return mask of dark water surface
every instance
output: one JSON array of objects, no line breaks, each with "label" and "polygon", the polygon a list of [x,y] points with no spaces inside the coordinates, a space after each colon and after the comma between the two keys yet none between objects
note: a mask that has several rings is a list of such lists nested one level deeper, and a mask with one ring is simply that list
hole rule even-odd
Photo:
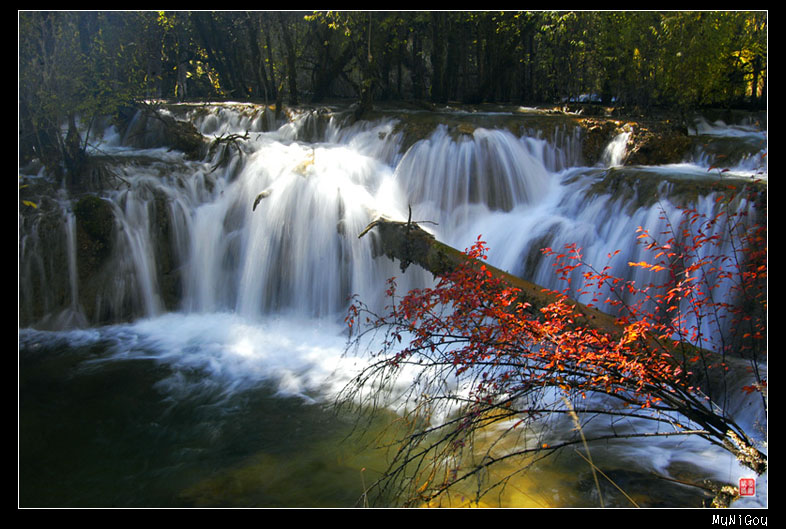
[{"label": "dark water surface", "polygon": [[[349,508],[363,505],[363,492],[385,466],[384,453],[366,442],[378,442],[375,424],[363,439],[353,434],[359,425],[354,418],[338,415],[329,398],[303,383],[321,365],[334,364],[341,351],[332,338],[320,345],[308,344],[308,332],[288,330],[293,341],[298,335],[305,345],[279,351],[278,363],[270,358],[260,335],[252,335],[254,346],[247,350],[237,347],[246,340],[206,331],[195,337],[180,337],[186,325],[207,328],[206,320],[172,316],[144,324],[55,333],[20,330],[19,375],[19,507],[312,507]],[[699,507],[712,501],[706,491],[660,478],[658,472],[697,483],[707,475],[703,465],[732,468],[727,459],[679,441],[666,443],[592,446],[592,459],[607,474],[597,486],[588,464],[570,450],[515,476],[501,495],[490,494],[481,505],[493,507],[632,507],[631,500],[644,507]],[[459,489],[441,506],[467,506],[467,494]],[[395,502],[380,500],[375,506],[395,506]],[[214,325],[225,328],[228,322],[219,318]],[[287,344],[285,339],[269,342]]]},{"label": "dark water surface", "polygon": [[363,492],[363,457],[346,438],[353,424],[338,417],[329,407],[295,396],[282,396],[272,384],[261,382],[255,387],[229,392],[202,370],[173,368],[154,359],[95,361],[105,357],[107,342],[76,347],[58,339],[45,341],[23,340],[20,348],[19,425],[19,502],[21,507],[185,507],[202,506],[285,507],[353,507]]}]

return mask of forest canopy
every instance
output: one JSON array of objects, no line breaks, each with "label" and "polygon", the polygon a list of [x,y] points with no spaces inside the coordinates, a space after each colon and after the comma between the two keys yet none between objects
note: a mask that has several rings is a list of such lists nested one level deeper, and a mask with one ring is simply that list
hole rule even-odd
[{"label": "forest canopy", "polygon": [[587,101],[646,111],[656,108],[684,110],[706,106],[763,108],[766,100],[767,58],[767,13],[739,11],[579,11],[575,12],[407,11],[307,12],[281,11],[19,11],[19,91],[21,157],[37,152],[43,160],[53,156],[66,164],[79,162],[81,136],[76,134],[75,115],[84,121],[98,114],[108,115],[129,101],[145,98],[180,100],[218,99],[251,100],[271,104],[319,103],[335,98],[352,98],[365,110],[375,102],[390,100],[432,103],[508,103],[535,105]]}]

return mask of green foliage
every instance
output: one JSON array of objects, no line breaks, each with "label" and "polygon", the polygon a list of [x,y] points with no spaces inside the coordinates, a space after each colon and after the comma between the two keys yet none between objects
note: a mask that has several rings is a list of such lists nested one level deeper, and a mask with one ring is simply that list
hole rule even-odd
[{"label": "green foliage", "polygon": [[365,109],[378,99],[430,99],[435,102],[518,102],[526,104],[554,104],[591,93],[606,103],[646,109],[658,106],[681,110],[706,105],[760,105],[766,100],[767,12],[736,11],[573,11],[499,12],[494,11],[404,12],[397,11],[255,12],[162,12],[20,11],[19,20],[20,144],[23,158],[37,156],[53,167],[80,158],[70,151],[88,140],[83,135],[69,145],[63,132],[78,118],[84,125],[97,115],[109,115],[136,98],[202,98],[227,97],[282,102],[282,92],[288,92],[290,103],[298,102],[301,90],[315,101],[331,97],[356,97]]},{"label": "green foliage", "polygon": [[143,15],[93,12],[19,12],[19,73],[20,147],[22,158],[37,156],[52,169],[77,175],[89,136],[91,122],[98,116],[111,115],[141,93],[142,83],[140,62],[144,60],[146,50],[140,50],[137,42],[144,19]]}]

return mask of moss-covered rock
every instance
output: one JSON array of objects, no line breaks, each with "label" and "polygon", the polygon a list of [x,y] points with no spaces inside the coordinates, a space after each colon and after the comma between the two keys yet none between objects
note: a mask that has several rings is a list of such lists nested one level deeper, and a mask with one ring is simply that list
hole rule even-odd
[{"label": "moss-covered rock", "polygon": [[29,326],[39,321],[47,314],[58,311],[70,304],[71,298],[68,270],[68,250],[65,243],[64,218],[58,205],[53,200],[38,196],[36,200],[36,207],[24,207],[20,219],[19,274],[19,326]]},{"label": "moss-covered rock", "polygon": [[118,120],[118,124],[125,132],[125,140],[127,144],[141,148],[154,148],[165,147],[183,152],[185,158],[189,160],[201,160],[205,155],[209,147],[209,142],[196,128],[192,122],[176,119],[173,115],[161,112],[157,107],[150,105],[144,105],[136,109],[126,111]]},{"label": "moss-covered rock", "polygon": [[683,162],[693,146],[693,141],[688,135],[687,130],[680,127],[673,126],[667,123],[658,122],[654,124],[636,124],[633,128],[632,144],[627,159],[627,165],[657,165]]},{"label": "moss-covered rock", "polygon": [[582,129],[582,155],[585,162],[589,165],[594,165],[601,160],[602,156],[607,145],[619,134],[623,131],[623,126],[620,122],[612,120],[586,119],[580,121]]},{"label": "moss-covered rock", "polygon": [[111,204],[107,201],[95,195],[87,195],[78,200],[74,208],[74,212],[76,219],[76,239],[77,265],[80,303],[90,321],[94,320],[93,310],[95,306],[96,293],[99,286],[95,278],[101,276],[102,271],[110,260],[114,244],[115,220]]},{"label": "moss-covered rock", "polygon": [[74,212],[77,222],[77,246],[79,250],[81,264],[86,264],[88,269],[90,264],[99,264],[110,255],[113,243],[112,239],[114,230],[114,216],[111,204],[105,200],[95,195],[86,195],[77,202],[74,208]]},{"label": "moss-covered rock", "polygon": [[167,310],[173,310],[178,306],[182,291],[182,279],[180,269],[173,248],[174,233],[169,210],[168,197],[163,193],[155,193],[153,205],[154,225],[153,241],[155,245],[156,263],[156,272],[161,293],[162,302]]},{"label": "moss-covered rock", "polygon": [[[749,194],[761,202],[766,196],[766,185],[752,181],[726,179],[717,177],[711,173],[700,175],[683,174],[678,172],[658,171],[648,167],[634,166],[607,168],[597,168],[593,176],[595,180],[587,191],[588,196],[610,195],[616,202],[628,204],[629,214],[637,209],[652,206],[665,197],[680,207],[695,203],[698,197],[705,196],[714,193],[721,193],[730,196],[740,196]],[[759,205],[763,208],[767,206],[764,203]]]}]

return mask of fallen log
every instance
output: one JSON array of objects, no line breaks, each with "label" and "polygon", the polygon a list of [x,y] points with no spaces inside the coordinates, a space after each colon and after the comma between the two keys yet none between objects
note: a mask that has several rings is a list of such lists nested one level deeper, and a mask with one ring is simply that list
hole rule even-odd
[{"label": "fallen log", "polygon": [[[436,276],[444,276],[458,267],[467,263],[467,254],[440,241],[413,221],[396,221],[383,217],[379,217],[372,221],[359,235],[360,239],[373,229],[378,236],[375,242],[375,251],[380,255],[399,260],[403,272],[410,264],[416,264],[429,271]],[[528,303],[536,310],[560,299],[560,295],[543,287],[488,264],[477,262],[478,267],[483,264],[493,275],[519,290],[521,301]],[[574,306],[577,314],[578,322],[606,332],[615,333],[621,332],[621,328],[615,317],[570,299],[569,303]]]},{"label": "fallen log", "polygon": [[[673,400],[672,405],[705,429],[708,438],[719,439],[725,448],[735,455],[741,463],[760,474],[767,469],[767,456],[759,451],[749,437],[728,417],[716,415],[712,404],[695,401],[691,394],[699,396],[703,393],[708,399],[717,391],[724,393],[730,389],[725,380],[728,370],[748,370],[750,366],[744,359],[725,356],[722,360],[718,354],[684,342],[672,341],[664,343],[651,338],[653,345],[667,351],[672,361],[679,365],[687,366],[686,360],[699,354],[704,358],[711,358],[721,366],[713,369],[702,368],[687,372],[686,387],[690,386],[684,396]],[[372,231],[376,234],[374,250],[376,254],[399,260],[403,271],[411,264],[416,264],[438,276],[444,276],[459,266],[466,265],[468,258],[466,254],[438,240],[412,220],[410,211],[410,220],[403,222],[381,217],[376,218],[359,235],[359,239]],[[560,294],[483,262],[473,261],[478,267],[482,265],[496,277],[503,280],[520,291],[520,301],[529,303],[535,311],[565,297]],[[621,336],[625,327],[613,316],[573,300],[568,300],[575,313],[574,323],[616,336]]]},{"label": "fallen log", "polygon": [[[374,251],[376,255],[384,255],[394,260],[399,260],[402,272],[411,264],[419,265],[436,276],[442,277],[458,267],[467,263],[468,258],[465,253],[438,240],[412,220],[406,221],[396,221],[382,216],[375,218],[359,235],[359,239],[373,230],[375,234]],[[690,343],[670,340],[663,341],[650,336],[651,346],[668,352],[676,363],[692,373],[691,382],[702,389],[706,395],[713,395],[726,390],[725,373],[730,369],[740,372],[749,372],[752,366],[748,360],[727,354],[723,356]],[[617,317],[569,298],[563,295],[483,262],[474,261],[479,268],[482,264],[495,277],[520,290],[519,301],[530,304],[533,313],[561,299],[571,306],[575,314],[574,321],[576,325],[594,329],[614,337],[621,337],[625,331],[624,325],[620,323]],[[695,364],[696,356],[707,360],[700,366]]]}]

